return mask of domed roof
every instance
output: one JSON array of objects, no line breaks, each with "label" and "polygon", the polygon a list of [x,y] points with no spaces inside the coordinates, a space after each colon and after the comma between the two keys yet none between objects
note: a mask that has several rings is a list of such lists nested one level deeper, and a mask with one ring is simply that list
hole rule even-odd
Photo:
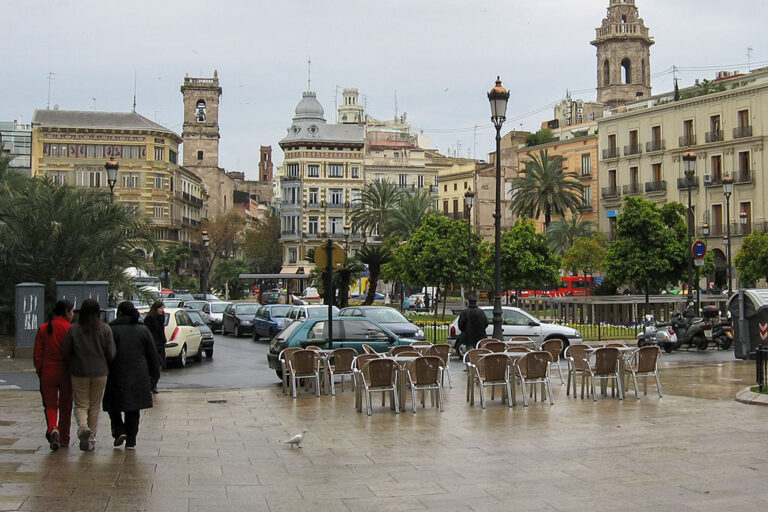
[{"label": "domed roof", "polygon": [[316,96],[316,92],[308,91],[303,93],[302,99],[298,104],[295,110],[295,115],[294,120],[303,119],[313,119],[325,121],[324,116],[323,118],[324,111]]}]

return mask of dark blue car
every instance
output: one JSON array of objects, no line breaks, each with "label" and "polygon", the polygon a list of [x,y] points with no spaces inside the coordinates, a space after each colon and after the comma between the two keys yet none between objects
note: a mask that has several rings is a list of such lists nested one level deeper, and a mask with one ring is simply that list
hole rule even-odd
[{"label": "dark blue car", "polygon": [[271,339],[284,328],[286,320],[286,315],[293,306],[289,304],[269,304],[263,306],[257,311],[253,321],[253,340],[255,341],[263,337]]}]

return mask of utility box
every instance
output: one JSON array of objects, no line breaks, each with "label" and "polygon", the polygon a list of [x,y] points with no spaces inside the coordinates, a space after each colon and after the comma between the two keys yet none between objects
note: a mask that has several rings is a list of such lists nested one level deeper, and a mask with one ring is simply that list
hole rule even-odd
[{"label": "utility box", "polygon": [[38,329],[45,321],[45,285],[38,283],[21,283],[15,286],[15,337],[14,358],[32,358],[35,340]]},{"label": "utility box", "polygon": [[79,310],[83,301],[89,298],[95,299],[103,310],[109,307],[109,281],[56,281],[56,290],[57,300],[67,300],[73,304],[75,310]]},{"label": "utility box", "polygon": [[768,289],[740,289],[728,299],[728,311],[730,312],[734,330],[735,342],[734,349],[735,357],[742,359],[750,358],[750,353],[754,353],[760,344],[768,344]]}]

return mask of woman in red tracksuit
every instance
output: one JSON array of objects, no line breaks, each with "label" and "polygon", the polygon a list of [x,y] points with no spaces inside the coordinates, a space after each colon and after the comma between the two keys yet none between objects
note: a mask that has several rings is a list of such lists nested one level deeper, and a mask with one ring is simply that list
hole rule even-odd
[{"label": "woman in red tracksuit", "polygon": [[34,348],[34,366],[40,381],[40,388],[43,400],[47,425],[46,437],[49,441],[51,450],[56,451],[61,445],[68,447],[70,440],[70,427],[72,411],[72,387],[68,361],[62,351],[62,346],[73,317],[73,304],[65,300],[60,300],[55,305],[49,321],[40,327],[36,336]]}]

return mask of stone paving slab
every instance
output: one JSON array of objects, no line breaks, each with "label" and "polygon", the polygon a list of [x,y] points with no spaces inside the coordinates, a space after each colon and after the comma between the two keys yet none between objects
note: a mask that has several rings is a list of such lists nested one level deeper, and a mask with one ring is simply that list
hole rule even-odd
[{"label": "stone paving slab", "polygon": [[[0,510],[65,511],[328,511],[488,511],[517,509],[535,511],[605,510],[648,511],[768,510],[766,447],[768,443],[767,409],[738,403],[732,398],[751,375],[753,366],[737,363],[668,366],[662,375],[665,396],[660,399],[650,383],[649,394],[638,401],[630,391],[624,401],[608,396],[596,401],[566,397],[565,387],[555,383],[555,406],[542,401],[510,408],[495,399],[484,409],[466,403],[464,375],[458,374],[446,396],[446,412],[429,407],[397,415],[375,399],[373,417],[355,412],[351,391],[333,397],[305,394],[294,400],[283,396],[279,387],[241,390],[161,392],[153,409],[144,412],[136,452],[112,448],[107,417],[103,414],[95,453],[81,453],[75,444],[52,454],[43,437],[44,421],[38,392],[2,391],[0,400]],[[292,449],[282,442],[306,426],[309,430],[302,449]]]}]

